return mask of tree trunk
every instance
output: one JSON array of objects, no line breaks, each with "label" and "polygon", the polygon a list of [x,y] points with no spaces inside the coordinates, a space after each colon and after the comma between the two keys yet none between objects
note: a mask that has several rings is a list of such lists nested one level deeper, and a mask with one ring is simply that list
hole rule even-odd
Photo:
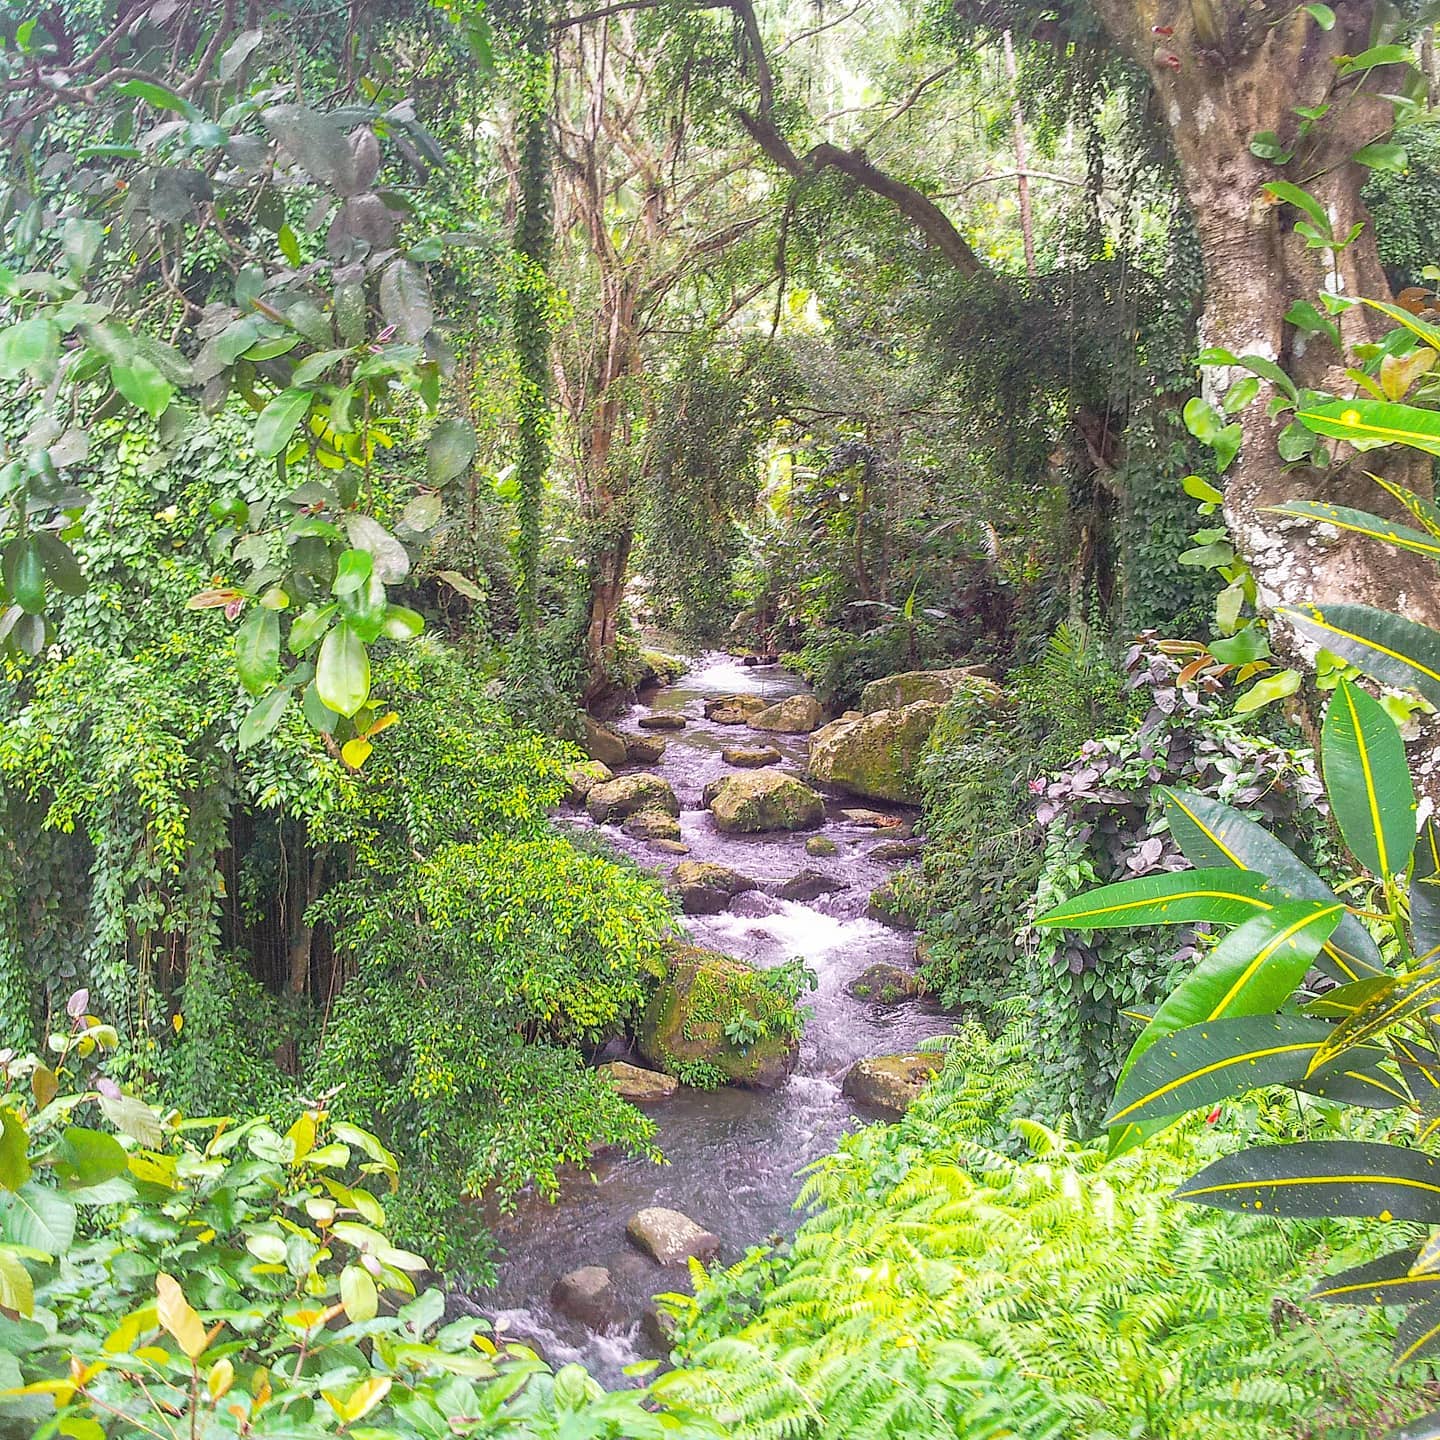
[{"label": "tree trunk", "polygon": [[[1343,357],[1318,337],[1308,346],[1284,317],[1294,301],[1313,300],[1321,288],[1349,296],[1388,298],[1389,291],[1359,192],[1369,172],[1350,157],[1391,128],[1391,107],[1376,92],[1393,88],[1394,69],[1346,80],[1337,72],[1336,57],[1363,51],[1369,43],[1374,0],[1338,0],[1334,29],[1326,32],[1300,7],[1222,5],[1216,0],[1178,7],[1153,0],[1094,0],[1108,31],[1150,75],[1201,241],[1205,291],[1201,343],[1277,361],[1301,383],[1346,394]],[[1289,415],[1268,419],[1261,403],[1242,410],[1243,447],[1225,479],[1227,521],[1257,580],[1264,604],[1357,602],[1400,610],[1425,623],[1440,624],[1440,595],[1429,563],[1360,537],[1321,538],[1315,526],[1266,515],[1264,507],[1300,497],[1384,511],[1385,496],[1363,473],[1377,458],[1325,472],[1283,464],[1275,445]],[[1263,186],[1283,178],[1299,184],[1326,207],[1335,236],[1343,238],[1357,220],[1366,226],[1354,243],[1337,252],[1308,248],[1293,227],[1301,212],[1272,201]],[[1391,327],[1374,312],[1358,305],[1337,317],[1346,349]],[[1383,468],[1414,488],[1425,489],[1430,466],[1387,454]],[[1269,130],[1296,154],[1284,167],[1251,153],[1252,139]],[[1332,106],[1303,141],[1294,107]]]}]

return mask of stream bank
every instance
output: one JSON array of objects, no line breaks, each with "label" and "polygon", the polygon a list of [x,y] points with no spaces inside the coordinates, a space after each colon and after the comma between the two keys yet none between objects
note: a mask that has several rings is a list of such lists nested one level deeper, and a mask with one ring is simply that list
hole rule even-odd
[{"label": "stream bank", "polygon": [[[663,877],[682,859],[732,866],[770,893],[803,871],[820,871],[842,887],[804,903],[753,894],[720,914],[685,917],[693,941],[768,969],[800,955],[818,978],[795,1071],[778,1090],[685,1090],[648,1109],[666,1165],[629,1157],[599,1156],[590,1174],[569,1179],[557,1204],[526,1196],[514,1213],[494,1219],[495,1238],[504,1253],[496,1286],[481,1298],[517,1337],[532,1339],[553,1363],[579,1359],[606,1383],[623,1383],[622,1366],[659,1351],[639,1328],[653,1294],[686,1286],[684,1267],[659,1267],[626,1241],[626,1222],[638,1209],[662,1205],[682,1212],[722,1239],[721,1263],[734,1262],[749,1246],[794,1229],[798,1171],[831,1151],[845,1128],[878,1118],[861,1114],[841,1092],[843,1075],[859,1058],[905,1050],[949,1028],[943,1013],[920,999],[892,1005],[856,999],[845,987],[879,961],[913,969],[915,938],[866,916],[870,893],[896,872],[897,863],[871,858],[870,851],[908,832],[916,811],[829,793],[821,829],[793,833],[721,834],[701,801],[707,783],[738,771],[721,758],[726,746],[773,744],[782,754],[779,770],[803,779],[809,736],[767,733],[705,719],[705,702],[729,694],[753,694],[773,703],[806,690],[801,679],[775,665],[749,669],[730,656],[710,654],[674,684],[657,690],[615,727],[627,736],[654,734],[639,722],[654,713],[684,716],[684,728],[663,731],[667,745],[657,763],[625,766],[617,773],[648,772],[667,780],[681,803],[680,832],[689,855],[668,854],[611,826],[602,827],[610,844]],[[612,1275],[625,1321],[599,1336],[550,1306],[553,1282],[572,1269],[603,1265]],[[836,853],[821,858],[807,853],[806,841],[818,833],[835,843]],[[578,828],[594,828],[581,809],[565,818]]]}]

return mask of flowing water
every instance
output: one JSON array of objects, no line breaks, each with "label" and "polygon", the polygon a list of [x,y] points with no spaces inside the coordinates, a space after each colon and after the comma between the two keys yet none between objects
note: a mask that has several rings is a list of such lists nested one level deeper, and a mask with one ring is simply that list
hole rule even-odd
[{"label": "flowing water", "polygon": [[[730,913],[686,919],[694,941],[768,967],[801,955],[818,977],[796,1071],[777,1092],[681,1090],[674,1099],[649,1107],[668,1164],[601,1156],[590,1174],[568,1182],[557,1204],[531,1199],[493,1225],[504,1250],[497,1286],[482,1298],[516,1336],[536,1342],[553,1364],[580,1358],[601,1378],[615,1384],[625,1363],[656,1352],[639,1329],[651,1295],[686,1285],[684,1268],[663,1269],[626,1242],[625,1223],[636,1210],[655,1204],[679,1210],[722,1238],[721,1260],[729,1263],[769,1235],[794,1229],[798,1170],[831,1150],[846,1127],[867,1122],[839,1092],[844,1072],[858,1058],[907,1049],[948,1027],[939,1011],[917,1000],[889,1007],[854,999],[844,987],[878,960],[911,966],[915,939],[865,917],[869,895],[897,866],[867,858],[870,850],[898,833],[846,817],[846,810],[873,809],[903,828],[915,813],[832,794],[822,832],[838,845],[838,854],[814,858],[805,851],[806,834],[721,835],[700,803],[706,783],[733,770],[720,757],[724,746],[772,743],[786,756],[781,768],[803,778],[808,737],[760,734],[744,726],[722,726],[702,718],[706,699],[732,693],[756,693],[775,701],[804,688],[798,678],[778,667],[747,668],[728,656],[708,655],[675,685],[658,691],[615,728],[639,734],[637,720],[652,709],[682,713],[687,728],[666,733],[666,754],[649,770],[668,779],[681,803],[681,830],[689,857],[667,855],[608,826],[606,836],[640,863],[666,875],[681,858],[723,862],[772,890],[803,870],[821,871],[846,886],[805,905],[754,894],[738,897]],[[599,1336],[552,1310],[547,1299],[553,1282],[571,1269],[591,1264],[609,1267],[631,1321],[620,1332]],[[589,826],[582,812],[569,823]]]}]

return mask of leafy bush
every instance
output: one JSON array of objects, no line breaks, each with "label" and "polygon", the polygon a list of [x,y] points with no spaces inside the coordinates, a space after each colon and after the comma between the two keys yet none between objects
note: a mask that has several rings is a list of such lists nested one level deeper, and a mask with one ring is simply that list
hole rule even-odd
[{"label": "leafy bush", "polygon": [[1315,1434],[1365,1434],[1376,1419],[1411,1413],[1422,1399],[1416,1387],[1393,1391],[1384,1371],[1384,1328],[1373,1313],[1317,1318],[1297,1305],[1317,1255],[1370,1253],[1342,1224],[1314,1222],[1298,1227],[1169,1204],[1160,1195],[1198,1160],[1220,1154],[1227,1142],[1210,1127],[1194,1122],[1156,1144],[1107,1164],[1103,1145],[1080,1145],[1030,1121],[1018,1123],[1027,1152],[1017,1156],[995,1146],[1005,1133],[1005,1115],[1033,1074],[1018,1026],[993,1043],[974,1027],[955,1038],[939,1079],[897,1125],[862,1129],[816,1167],[801,1197],[812,1211],[788,1249],[752,1251],[739,1265],[706,1278],[695,1297],[665,1296],[678,1321],[679,1370],[656,1383],[654,1393],[723,1414],[737,1439],[869,1436],[1166,1436],[1173,1440],[1282,1440],[1308,1425]]}]

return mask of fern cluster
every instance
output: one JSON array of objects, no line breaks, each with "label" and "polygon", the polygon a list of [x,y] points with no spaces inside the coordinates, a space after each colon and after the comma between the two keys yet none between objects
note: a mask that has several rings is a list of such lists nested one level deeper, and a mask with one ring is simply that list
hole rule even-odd
[{"label": "fern cluster", "polygon": [[1001,1115],[1024,1085],[1028,1066],[1016,1057],[1021,1034],[1015,1026],[994,1043],[972,1028],[953,1041],[940,1081],[900,1124],[851,1135],[810,1177],[801,1200],[812,1210],[788,1252],[758,1253],[702,1285],[695,1299],[673,1298],[683,1367],[659,1382],[666,1398],[695,1404],[743,1440],[889,1436],[1172,1437],[1176,1440],[1278,1440],[1306,1423],[1327,1436],[1366,1435],[1397,1399],[1385,1382],[1383,1318],[1317,1312],[1299,1305],[1319,1257],[1363,1245],[1337,1223],[1288,1226],[1172,1204],[1165,1192],[1226,1141],[1199,1122],[1107,1164],[1102,1150],[1030,1121],[1015,1122],[1024,1153],[1005,1153]]}]

